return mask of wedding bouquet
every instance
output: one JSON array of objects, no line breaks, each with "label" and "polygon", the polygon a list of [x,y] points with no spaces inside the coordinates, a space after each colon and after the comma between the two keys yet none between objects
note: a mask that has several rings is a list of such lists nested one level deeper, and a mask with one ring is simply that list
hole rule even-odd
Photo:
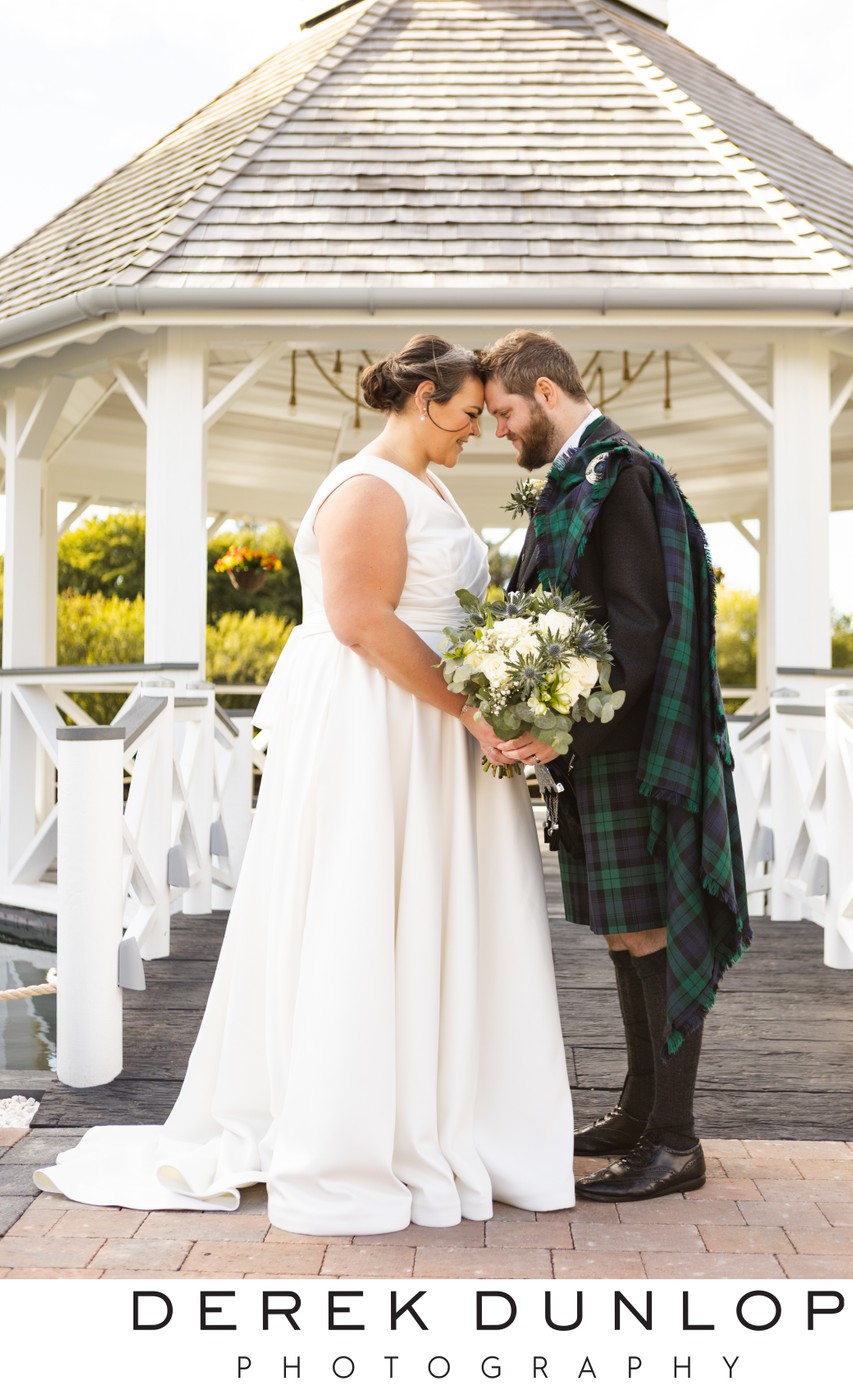
[{"label": "wedding bouquet", "polygon": [[[609,722],[626,697],[623,691],[612,692],[609,681],[613,661],[605,629],[586,615],[590,603],[575,593],[563,598],[558,591],[545,591],[541,586],[531,593],[509,593],[502,601],[482,602],[463,588],[457,594],[466,615],[460,626],[445,629],[446,644],[442,652],[444,676],[451,690],[462,695],[504,740],[513,739],[527,729],[561,755],[568,752],[572,739],[572,727],[581,720]],[[506,775],[522,771],[519,767],[491,769]]]}]

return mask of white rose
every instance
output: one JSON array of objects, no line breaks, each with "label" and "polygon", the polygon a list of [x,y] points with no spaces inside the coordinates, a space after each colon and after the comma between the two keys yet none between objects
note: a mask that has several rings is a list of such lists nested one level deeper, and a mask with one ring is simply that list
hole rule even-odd
[{"label": "white rose", "polygon": [[532,657],[538,654],[539,649],[539,645],[538,641],[534,635],[526,635],[520,637],[512,643],[511,652],[524,658]]},{"label": "white rose", "polygon": [[517,617],[500,619],[496,621],[491,629],[494,635],[504,644],[508,639],[513,642],[529,633],[531,629],[531,623],[527,618]]},{"label": "white rose", "polygon": [[566,614],[556,611],[549,611],[539,617],[539,627],[549,634],[558,637],[567,636],[571,633],[573,626],[573,619]]},{"label": "white rose", "polygon": [[482,656],[479,665],[479,669],[486,677],[491,686],[500,686],[508,680],[508,668],[506,660],[502,654],[493,653]]},{"label": "white rose", "polygon": [[598,680],[598,663],[592,656],[573,656],[565,663],[564,667],[568,672],[570,677],[577,685],[580,694],[586,696],[591,692]]},{"label": "white rose", "polygon": [[593,657],[588,655],[580,658],[585,670],[581,676],[584,686],[583,692],[586,695],[590,693],[597,683],[599,678],[599,668],[597,660]]}]

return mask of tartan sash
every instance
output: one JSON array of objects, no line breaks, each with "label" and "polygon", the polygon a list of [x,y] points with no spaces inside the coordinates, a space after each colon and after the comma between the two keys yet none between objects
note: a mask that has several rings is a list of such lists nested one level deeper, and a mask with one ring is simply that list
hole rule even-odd
[{"label": "tartan sash", "polygon": [[639,790],[651,803],[650,853],[666,858],[667,869],[667,1050],[672,1054],[711,1008],[723,972],[736,962],[751,941],[742,847],[732,776],[733,762],[716,666],[714,576],[705,538],[695,513],[661,459],[645,450],[607,418],[599,418],[587,429],[576,452],[557,457],[534,515],[541,582],[565,590],[576,585],[580,560],[598,516],[623,468],[643,457],[649,463],[670,608],[670,620],[662,642],[639,759]]}]

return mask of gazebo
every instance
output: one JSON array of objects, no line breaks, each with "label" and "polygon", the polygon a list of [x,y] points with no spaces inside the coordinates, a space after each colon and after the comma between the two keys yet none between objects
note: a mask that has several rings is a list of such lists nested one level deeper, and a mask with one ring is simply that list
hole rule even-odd
[{"label": "gazebo", "polygon": [[[74,504],[66,525],[93,503],[144,507],[147,516],[145,665],[203,676],[206,535],[229,515],[276,519],[293,530],[321,476],[368,440],[376,421],[358,400],[358,374],[368,359],[426,328],[474,347],[518,325],[551,330],[578,356],[591,395],[673,466],[704,522],[730,520],[761,552],[759,714],[780,686],[823,715],[830,668],[829,510],[853,507],[853,168],[667,32],[665,0],[349,0],[306,22],[299,38],[0,259],[0,395],[4,399],[7,530],[3,639],[3,899],[24,901],[51,866],[51,788],[22,793],[52,736],[44,710],[19,691],[55,662],[57,503]],[[789,914],[830,909],[819,866],[848,849],[825,843],[827,779],[809,750],[791,837]],[[451,481],[458,499],[476,526],[497,528],[516,471],[512,452],[487,435]],[[780,863],[780,821],[769,812],[769,749],[744,790],[758,903]],[[849,755],[834,804],[852,805],[853,759]],[[853,896],[837,908],[849,920]]]}]

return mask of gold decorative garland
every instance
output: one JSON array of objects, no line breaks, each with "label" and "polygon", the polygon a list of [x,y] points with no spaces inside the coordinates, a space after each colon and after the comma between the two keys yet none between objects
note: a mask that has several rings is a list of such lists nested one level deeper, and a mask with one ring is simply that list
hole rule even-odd
[{"label": "gold decorative garland", "polygon": [[[595,351],[581,373],[581,379],[590,381],[590,396],[595,396],[597,405],[602,411],[629,390],[644,373],[658,354],[657,349],[651,349],[633,372],[630,363],[630,352],[622,351],[622,371],[619,387],[609,392],[606,388],[605,367],[600,361],[602,350]],[[354,407],[354,428],[361,428],[361,411],[365,406],[359,390],[363,366],[356,366],[354,393],[350,393],[334,377],[343,373],[343,354],[341,349],[336,349],[334,363],[329,371],[315,351],[308,349],[301,353],[296,350],[291,351],[291,383],[289,404],[291,408],[298,408],[297,377],[297,359],[300,354],[306,357],[336,393]],[[668,413],[672,408],[672,386],[671,353],[666,349],[663,353],[664,375],[664,389],[663,410]],[[373,360],[365,349],[361,349],[360,354],[367,366],[373,365]]]}]

